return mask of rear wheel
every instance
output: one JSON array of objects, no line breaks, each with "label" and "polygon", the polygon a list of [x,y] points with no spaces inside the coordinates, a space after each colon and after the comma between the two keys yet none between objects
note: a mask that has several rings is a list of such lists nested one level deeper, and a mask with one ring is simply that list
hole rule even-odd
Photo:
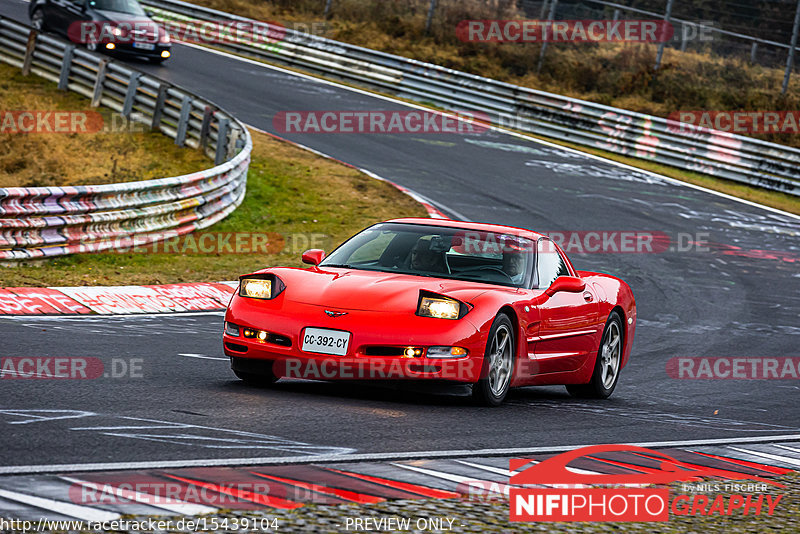
[{"label": "rear wheel", "polygon": [[515,345],[515,340],[513,324],[506,314],[501,313],[495,319],[490,330],[480,380],[473,385],[473,398],[479,405],[498,406],[503,402],[509,390],[514,363]]},{"label": "rear wheel", "polygon": [[621,365],[624,342],[621,317],[616,311],[611,313],[607,321],[598,353],[592,377],[589,384],[567,385],[566,388],[571,395],[584,398],[597,398],[601,399],[608,398],[614,390],[618,382]]}]

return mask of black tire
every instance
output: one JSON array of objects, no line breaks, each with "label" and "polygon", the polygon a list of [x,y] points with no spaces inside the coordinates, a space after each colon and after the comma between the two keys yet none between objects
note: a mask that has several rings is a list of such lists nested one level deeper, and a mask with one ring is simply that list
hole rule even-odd
[{"label": "black tire", "polygon": [[258,373],[260,374],[251,373],[235,370],[233,370],[234,374],[240,379],[248,385],[260,387],[269,386],[277,382],[278,378],[270,371],[266,373]]},{"label": "black tire", "polygon": [[[506,314],[500,312],[495,319],[489,333],[480,378],[473,386],[472,396],[476,404],[484,406],[499,406],[504,400],[509,390],[515,364],[516,344],[516,338],[513,323]],[[497,349],[498,342],[502,345],[502,352],[498,354]],[[507,337],[505,342],[501,339],[504,331]]]},{"label": "black tire", "polygon": [[[623,322],[620,316],[616,311],[612,311],[606,323],[596,359],[595,365],[591,380],[588,384],[567,385],[566,389],[574,397],[583,398],[606,399],[612,394],[618,382],[621,369],[622,355],[624,351],[624,333]],[[608,377],[609,366],[615,367],[613,377]],[[607,348],[612,344],[615,337],[618,339],[617,344],[611,349]],[[604,357],[604,349],[613,350],[613,354],[607,353]]]}]

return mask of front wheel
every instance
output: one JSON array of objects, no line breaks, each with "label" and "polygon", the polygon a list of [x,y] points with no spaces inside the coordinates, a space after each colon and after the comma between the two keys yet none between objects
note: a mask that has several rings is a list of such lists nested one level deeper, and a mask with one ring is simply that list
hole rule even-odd
[{"label": "front wheel", "polygon": [[278,377],[270,370],[265,373],[255,373],[245,372],[237,370],[233,370],[234,374],[242,381],[251,386],[255,386],[262,387],[271,385],[278,381]]},{"label": "front wheel", "polygon": [[488,406],[499,406],[503,401],[509,391],[514,364],[515,344],[514,326],[506,314],[501,313],[495,319],[489,333],[480,380],[473,385],[473,397],[477,404]]},{"label": "front wheel", "polygon": [[624,343],[622,321],[619,314],[614,310],[607,321],[598,353],[591,381],[587,384],[573,385],[566,386],[569,393],[575,397],[604,399],[610,397],[618,382],[621,365]]}]

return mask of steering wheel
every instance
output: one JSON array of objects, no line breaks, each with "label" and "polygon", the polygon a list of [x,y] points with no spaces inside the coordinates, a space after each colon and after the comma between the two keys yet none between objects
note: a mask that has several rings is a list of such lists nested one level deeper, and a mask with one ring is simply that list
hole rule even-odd
[{"label": "steering wheel", "polygon": [[464,272],[472,272],[484,270],[489,270],[494,271],[500,273],[506,277],[510,282],[514,283],[513,277],[498,267],[492,266],[481,266],[461,271]]}]

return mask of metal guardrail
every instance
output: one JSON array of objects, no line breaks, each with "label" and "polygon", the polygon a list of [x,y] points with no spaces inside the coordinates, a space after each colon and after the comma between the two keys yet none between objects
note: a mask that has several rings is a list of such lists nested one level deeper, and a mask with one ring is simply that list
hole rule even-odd
[{"label": "metal guardrail", "polygon": [[252,145],[250,135],[242,123],[212,103],[169,83],[4,17],[0,17],[0,60],[57,83],[59,88],[76,92],[91,99],[93,107],[102,105],[175,139],[176,144],[202,150],[216,161],[214,168],[182,176],[118,184],[65,187],[24,187],[0,189],[0,260],[19,260],[86,252],[95,252],[143,245],[210,226],[230,214],[243,201]]},{"label": "metal guardrail", "polygon": [[[744,136],[686,126],[690,131],[680,131],[665,119],[514,85],[447,68],[286,29],[284,39],[278,43],[239,39],[235,42],[221,40],[213,46],[239,54],[290,66],[454,111],[485,113],[494,124],[551,138],[663,164],[682,169],[800,196],[800,150]],[[159,21],[176,23],[199,20],[255,23],[253,20],[176,0],[143,0]]]}]

